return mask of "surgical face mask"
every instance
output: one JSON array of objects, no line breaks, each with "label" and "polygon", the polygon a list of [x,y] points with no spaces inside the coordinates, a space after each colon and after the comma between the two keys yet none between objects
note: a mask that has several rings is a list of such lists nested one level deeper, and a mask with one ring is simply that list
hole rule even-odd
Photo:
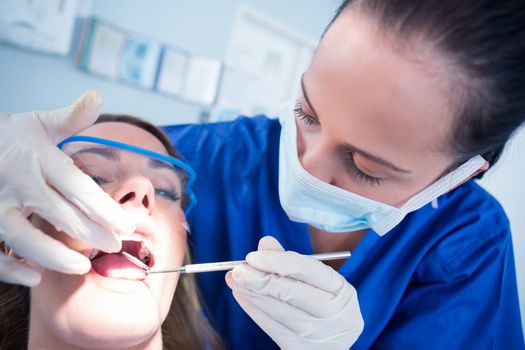
[{"label": "surgical face mask", "polygon": [[115,193],[128,179],[139,178],[149,182],[154,193],[155,206],[171,215],[175,215],[177,211],[181,209],[183,185],[188,199],[188,204],[184,214],[188,215],[196,201],[191,188],[192,184],[195,180],[195,173],[192,168],[180,160],[170,156],[132,145],[106,139],[88,136],[72,136],[61,142],[58,147],[72,158],[76,166],[96,182],[106,193]]},{"label": "surgical face mask", "polygon": [[480,155],[476,156],[414,196],[399,208],[372,200],[323,182],[306,171],[302,166],[298,158],[297,149],[297,128],[293,108],[287,107],[280,115],[280,121],[282,128],[280,139],[279,162],[279,193],[281,205],[291,220],[308,224],[324,231],[335,233],[340,232],[348,232],[371,228],[378,234],[382,236],[394,227],[410,212],[417,210],[460,184],[482,167],[485,161]]}]

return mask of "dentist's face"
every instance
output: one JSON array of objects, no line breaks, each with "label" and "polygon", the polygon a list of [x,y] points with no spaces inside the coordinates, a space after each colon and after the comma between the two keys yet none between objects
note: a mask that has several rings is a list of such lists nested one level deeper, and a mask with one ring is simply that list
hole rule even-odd
[{"label": "dentist's face", "polygon": [[342,13],[323,38],[311,64],[303,77],[303,92],[298,101],[297,121],[298,129],[298,154],[303,167],[313,175],[325,182],[369,198],[398,207],[410,197],[435,181],[453,164],[453,158],[447,147],[446,142],[452,123],[454,108],[450,75],[445,59],[428,44],[422,42],[400,43],[377,27],[374,23],[351,10]]},{"label": "dentist's face", "polygon": [[[161,274],[145,276],[144,272],[131,263],[120,254],[106,254],[96,251],[62,232],[58,232],[42,219],[34,218],[35,222],[46,232],[70,247],[92,258],[92,270],[84,276],[69,275],[47,270],[42,272],[42,282],[31,290],[31,319],[30,330],[35,335],[53,344],[63,343],[90,348],[114,348],[160,344],[162,323],[166,317],[178,282],[179,274]],[[181,205],[181,182],[164,185],[168,170],[144,157],[131,152],[84,147],[80,144],[71,143],[71,148],[64,147],[64,151],[72,157],[79,168],[91,176],[124,209],[135,222],[137,229],[133,236],[123,243],[123,249],[156,267],[170,267],[182,265],[186,246],[186,232],[181,223],[186,223]],[[166,150],[159,140],[141,128],[125,123],[108,122],[94,125],[80,134],[114,140],[148,149],[158,153],[167,154]],[[110,171],[103,164],[110,164]]]}]

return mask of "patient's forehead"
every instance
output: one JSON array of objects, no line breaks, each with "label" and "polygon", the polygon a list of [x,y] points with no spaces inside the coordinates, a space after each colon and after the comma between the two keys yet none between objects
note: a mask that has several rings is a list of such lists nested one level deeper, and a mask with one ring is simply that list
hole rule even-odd
[{"label": "patient's forehead", "polygon": [[77,135],[100,137],[148,149],[155,152],[168,155],[168,153],[165,147],[154,135],[143,129],[134,125],[122,122],[104,122],[95,124],[85,129]]}]

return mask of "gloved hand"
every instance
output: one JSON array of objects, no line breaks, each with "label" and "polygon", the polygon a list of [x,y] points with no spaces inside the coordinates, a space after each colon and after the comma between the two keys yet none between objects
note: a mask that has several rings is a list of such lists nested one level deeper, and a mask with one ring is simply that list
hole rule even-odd
[{"label": "gloved hand", "polygon": [[246,258],[247,264],[236,267],[226,275],[226,282],[233,292],[234,297],[251,318],[283,349],[349,349],[361,334],[364,324],[360,311],[356,290],[335,270],[311,257],[292,252],[285,252],[281,245],[272,237],[267,236],[260,240],[258,251],[249,253]]},{"label": "gloved hand", "polygon": [[[74,165],[71,159],[59,150],[55,145],[61,140],[91,125],[98,117],[102,101],[100,94],[92,91],[86,93],[71,106],[53,111],[39,111],[15,114],[0,113],[0,239],[12,249],[16,255],[31,261],[46,268],[66,273],[82,274],[87,272],[91,267],[89,259],[81,254],[70,249],[33,226],[27,217],[30,213],[36,213],[59,229],[97,249],[112,252],[120,250],[120,242],[114,233],[131,234],[134,229],[124,212],[110,196],[101,190],[97,184]],[[6,255],[0,249],[0,279],[7,282],[34,286],[40,282],[40,274],[18,259]]]}]

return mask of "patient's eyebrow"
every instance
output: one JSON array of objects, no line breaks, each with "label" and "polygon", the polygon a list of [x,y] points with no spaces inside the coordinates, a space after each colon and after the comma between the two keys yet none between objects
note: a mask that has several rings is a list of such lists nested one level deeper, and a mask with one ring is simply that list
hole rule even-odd
[{"label": "patient's eyebrow", "polygon": [[108,148],[100,147],[89,147],[91,148],[87,148],[81,149],[72,154],[71,157],[73,157],[79,154],[90,153],[99,155],[111,160],[115,160],[119,161],[120,157],[116,151]]}]

